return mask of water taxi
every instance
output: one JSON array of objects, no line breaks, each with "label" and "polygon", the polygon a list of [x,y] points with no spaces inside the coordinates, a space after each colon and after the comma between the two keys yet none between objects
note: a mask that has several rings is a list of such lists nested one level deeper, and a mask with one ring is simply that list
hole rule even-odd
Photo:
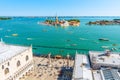
[{"label": "water taxi", "polygon": [[109,39],[105,38],[101,38],[98,40],[103,41],[109,41]]}]

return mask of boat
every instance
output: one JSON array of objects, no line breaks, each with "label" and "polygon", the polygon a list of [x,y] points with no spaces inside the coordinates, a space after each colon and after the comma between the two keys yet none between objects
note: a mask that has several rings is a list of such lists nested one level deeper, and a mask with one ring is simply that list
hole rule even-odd
[{"label": "boat", "polygon": [[47,32],[47,30],[45,29],[41,30],[44,32]]},{"label": "boat", "polygon": [[79,39],[82,40],[86,40],[88,39],[82,38]]},{"label": "boat", "polygon": [[101,48],[106,49],[110,48],[108,47],[110,46],[101,46]]},{"label": "boat", "polygon": [[38,49],[34,47],[33,49]]},{"label": "boat", "polygon": [[5,36],[7,38],[11,36]]},{"label": "boat", "polygon": [[119,50],[116,48],[111,48],[112,52],[113,51]]},{"label": "boat", "polygon": [[71,46],[77,46],[77,44],[71,44]]},{"label": "boat", "polygon": [[14,33],[16,34],[12,34],[12,36],[18,36],[18,34]]},{"label": "boat", "polygon": [[63,57],[60,55],[56,55],[55,58],[57,59],[61,59]]},{"label": "boat", "polygon": [[112,44],[112,46],[117,46],[117,44]]},{"label": "boat", "polygon": [[101,38],[98,40],[103,41],[109,41],[109,39],[105,38]]},{"label": "boat", "polygon": [[67,42],[72,41],[68,39],[67,41],[66,39]]}]

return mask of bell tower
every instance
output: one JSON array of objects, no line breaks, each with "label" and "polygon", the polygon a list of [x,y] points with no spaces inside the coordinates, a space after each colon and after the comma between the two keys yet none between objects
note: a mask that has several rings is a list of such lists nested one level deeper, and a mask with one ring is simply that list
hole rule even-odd
[{"label": "bell tower", "polygon": [[57,14],[56,13],[56,19],[55,17],[56,20],[57,25],[59,22]]}]

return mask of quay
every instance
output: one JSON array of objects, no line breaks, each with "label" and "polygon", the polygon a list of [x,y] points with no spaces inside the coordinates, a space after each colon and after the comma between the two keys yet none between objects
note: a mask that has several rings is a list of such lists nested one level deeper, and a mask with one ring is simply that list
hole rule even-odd
[{"label": "quay", "polygon": [[64,79],[68,80],[71,80],[72,76],[74,61],[75,60],[62,59],[58,59],[50,58],[46,57],[48,58],[41,57],[37,57],[35,56],[33,57],[34,63],[34,70],[30,72],[26,75],[21,78],[20,80],[49,80],[47,79],[52,80],[66,80]]}]

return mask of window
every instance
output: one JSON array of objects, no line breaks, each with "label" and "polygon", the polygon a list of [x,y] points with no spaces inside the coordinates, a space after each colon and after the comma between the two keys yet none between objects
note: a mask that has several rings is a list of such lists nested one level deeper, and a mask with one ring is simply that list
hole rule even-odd
[{"label": "window", "polygon": [[4,69],[4,65],[2,65],[2,69]]},{"label": "window", "polygon": [[8,67],[10,65],[9,61],[8,63]]},{"label": "window", "polygon": [[9,73],[9,69],[7,67],[4,71],[4,73],[5,75]]},{"label": "window", "polygon": [[21,65],[19,59],[17,62],[17,67],[19,67]]},{"label": "window", "polygon": [[26,57],[26,61],[30,60],[29,59],[28,54]]}]

